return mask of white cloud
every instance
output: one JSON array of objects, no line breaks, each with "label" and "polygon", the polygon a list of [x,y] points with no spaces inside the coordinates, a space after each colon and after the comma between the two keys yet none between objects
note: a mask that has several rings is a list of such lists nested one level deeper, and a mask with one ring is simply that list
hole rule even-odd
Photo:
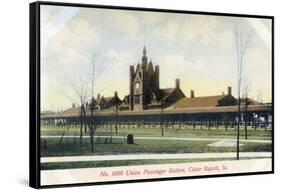
[{"label": "white cloud", "polygon": [[[258,35],[263,41],[267,47],[268,48],[270,49],[271,47],[271,31],[267,28],[266,23],[265,24],[261,19],[247,18],[246,19],[250,24]],[[268,23],[272,24],[270,22],[266,22]]]},{"label": "white cloud", "polygon": [[117,12],[113,12],[111,18],[116,29],[120,30],[118,31],[129,33],[127,34],[136,33],[139,29],[139,23],[134,14],[130,13],[131,12],[118,11]]},{"label": "white cloud", "polygon": [[210,16],[205,16],[200,15],[196,16],[192,16],[183,24],[182,29],[183,40],[187,43],[196,43],[200,44],[204,47],[209,46],[216,46],[219,48],[227,49],[231,47],[233,44],[233,35],[232,30],[233,29],[229,28],[222,27],[223,23],[221,18],[220,17]]},{"label": "white cloud", "polygon": [[148,31],[152,33],[148,35],[153,35],[153,37],[161,38],[161,39],[165,40],[176,41],[176,40],[178,37],[181,29],[179,28],[181,27],[179,23],[172,22],[168,22],[163,25],[162,25],[152,28],[153,29]]},{"label": "white cloud", "polygon": [[185,78],[187,73],[188,73],[188,69],[192,67],[193,63],[187,60],[185,60],[184,56],[180,54],[170,54],[162,57],[158,60],[160,67],[160,86],[165,88],[168,87],[174,87],[175,83],[175,79],[178,78],[182,80]]},{"label": "white cloud", "polygon": [[110,65],[119,67],[124,66],[128,66],[131,62],[131,64],[135,61],[132,56],[131,52],[127,51],[119,51],[115,49],[112,48],[105,52],[105,55],[106,61],[110,63]]},{"label": "white cloud", "polygon": [[191,16],[183,25],[182,27],[183,37],[187,42],[194,41],[198,41],[205,45],[209,45],[214,38],[216,26],[217,26],[217,22],[215,18],[210,16],[206,17],[202,16]]},{"label": "white cloud", "polygon": [[[100,37],[97,31],[93,28],[89,26],[89,23],[83,20],[77,19],[73,19],[72,21],[63,27],[47,42],[48,46],[48,52],[51,54],[56,54],[61,56],[61,57],[65,58],[69,56],[69,51],[70,51],[74,54],[90,55],[89,54],[91,49],[99,43],[100,39]],[[63,63],[67,63],[66,61]]]},{"label": "white cloud", "polygon": [[[66,85],[65,79],[74,80],[82,76],[90,76],[91,68],[89,56],[94,50],[97,54],[96,61],[97,71],[103,70],[95,85],[95,91],[110,97],[116,89],[121,96],[128,94],[129,76],[129,65],[136,65],[141,56],[145,28],[146,41],[149,57],[153,57],[153,62],[160,65],[160,77],[161,87],[174,87],[176,78],[180,78],[183,89],[187,92],[191,89],[196,90],[197,95],[207,95],[221,93],[228,85],[234,85],[236,68],[235,63],[235,52],[233,52],[233,27],[237,22],[245,23],[244,19],[196,15],[173,15],[165,13],[137,12],[116,10],[92,9],[81,9],[73,11],[50,10],[43,16],[42,29],[42,59],[41,63],[44,77],[42,85],[47,89],[45,99],[48,104],[66,104],[69,100],[62,101],[63,95],[58,98],[59,102],[55,99],[57,93],[62,90],[72,93]],[[271,50],[258,40],[247,56],[249,63],[249,80],[254,81],[264,80],[258,84],[265,92],[270,81],[271,71],[269,66]],[[259,38],[269,39],[265,31]],[[260,23],[252,23],[253,27],[260,28]],[[256,73],[264,73],[262,78]]]}]

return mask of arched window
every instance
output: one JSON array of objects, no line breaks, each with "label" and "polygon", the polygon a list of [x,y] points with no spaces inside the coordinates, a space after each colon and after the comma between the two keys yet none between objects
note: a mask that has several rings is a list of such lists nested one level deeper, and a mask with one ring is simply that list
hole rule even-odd
[{"label": "arched window", "polygon": [[150,103],[154,104],[152,103],[157,103],[157,98],[154,92],[151,97],[150,102]]},{"label": "arched window", "polygon": [[140,83],[138,82],[137,81],[135,85],[137,90],[140,88]]}]

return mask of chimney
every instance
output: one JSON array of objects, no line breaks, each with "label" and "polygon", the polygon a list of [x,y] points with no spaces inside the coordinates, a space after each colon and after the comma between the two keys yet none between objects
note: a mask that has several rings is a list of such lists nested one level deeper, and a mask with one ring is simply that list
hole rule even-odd
[{"label": "chimney", "polygon": [[97,100],[100,100],[100,94],[98,92],[97,96]]},{"label": "chimney", "polygon": [[194,90],[191,90],[190,93],[190,97],[192,98],[196,97],[194,95]]},{"label": "chimney", "polygon": [[180,87],[180,79],[176,79],[176,88],[179,89]]},{"label": "chimney", "polygon": [[116,90],[114,93],[114,97],[118,97],[118,94]]},{"label": "chimney", "polygon": [[227,95],[232,95],[232,91],[231,93],[232,90],[230,86],[228,87],[228,91]]}]

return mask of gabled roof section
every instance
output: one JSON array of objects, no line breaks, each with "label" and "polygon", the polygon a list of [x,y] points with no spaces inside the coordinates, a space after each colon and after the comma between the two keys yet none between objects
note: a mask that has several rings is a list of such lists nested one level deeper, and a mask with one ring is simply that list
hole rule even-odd
[{"label": "gabled roof section", "polygon": [[139,70],[140,68],[141,70],[141,67],[139,63],[138,63],[136,67],[136,69],[134,75],[134,77]]},{"label": "gabled roof section", "polygon": [[176,88],[167,88],[163,89],[159,89],[159,94],[163,99],[164,101],[168,96],[169,98],[170,93],[171,95],[172,93],[175,89]]},{"label": "gabled roof section", "polygon": [[205,96],[201,97],[187,98],[185,97],[181,99],[171,106],[174,108],[186,108],[203,107],[215,107],[219,106],[219,105],[218,101],[225,97],[225,95],[219,95],[215,96]]},{"label": "gabled roof section", "polygon": [[[247,104],[250,105],[260,105],[263,104],[259,102],[249,98],[247,98]],[[246,98],[241,98],[240,101],[241,101],[241,105],[246,105]]]},{"label": "gabled roof section", "polygon": [[112,96],[114,97],[108,97],[104,98],[105,100],[105,102],[103,106],[103,109],[108,109],[113,107],[117,105],[115,104],[119,104],[121,103],[121,99],[120,101],[119,97]]}]

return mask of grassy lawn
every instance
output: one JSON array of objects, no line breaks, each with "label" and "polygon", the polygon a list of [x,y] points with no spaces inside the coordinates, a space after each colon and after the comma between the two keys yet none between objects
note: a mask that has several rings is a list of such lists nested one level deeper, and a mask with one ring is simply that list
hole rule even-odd
[{"label": "grassy lawn", "polygon": [[[147,153],[195,153],[218,152],[235,152],[237,147],[211,147],[207,145],[215,141],[192,141],[170,140],[157,140],[139,139],[135,139],[135,144],[130,145],[123,142],[114,142],[106,144],[104,143],[96,143],[94,153],[91,152],[91,147],[89,138],[82,139],[84,140],[80,149],[79,138],[77,138],[74,142],[74,138],[66,138],[62,140],[61,144],[59,144],[60,138],[51,138],[47,139],[41,139],[41,156],[67,156],[90,155],[107,155]],[[242,142],[244,145],[240,147],[240,152],[260,152],[264,151],[269,152],[271,151],[271,143]]]},{"label": "grassy lawn", "polygon": [[[218,129],[214,127],[209,129],[204,126],[201,130],[198,125],[194,130],[192,126],[183,126],[180,130],[178,126],[173,129],[171,128],[164,128],[164,137],[180,137],[203,138],[236,138],[236,132],[234,128],[228,128],[227,131],[223,127],[219,127]],[[123,135],[132,134],[137,137],[139,136],[144,137],[157,137],[161,136],[161,130],[159,126],[154,127],[156,128],[150,128],[141,126],[139,127],[130,128],[126,127],[118,127],[118,135]],[[80,129],[78,128],[49,127],[41,127],[41,135],[61,135],[65,132],[65,135],[80,135]],[[259,128],[256,129],[248,127],[248,139],[263,140],[271,140],[272,133],[271,130],[267,130]],[[113,125],[112,128],[108,127],[109,128],[103,127],[99,127],[96,132],[96,135],[112,134],[115,135],[115,128]],[[244,128],[240,128],[240,133],[241,139],[244,139],[245,132]],[[84,128],[83,131],[84,134]]]},{"label": "grassy lawn", "polygon": [[[165,164],[184,163],[197,162],[210,161],[235,160],[235,158],[220,158],[216,159],[212,158],[213,159],[208,158],[210,159],[175,159],[145,160],[120,160],[100,161],[94,161],[74,162],[67,162],[61,163],[63,162],[51,163],[41,163],[41,170],[48,170],[61,169],[82,168],[87,168],[106,167],[123,166],[138,165],[142,165],[161,164]],[[252,158],[243,158],[240,160],[247,159],[254,159]]]},{"label": "grassy lawn", "polygon": [[[235,152],[237,147],[212,147],[207,145],[216,142],[216,140],[210,140],[206,141],[202,140],[197,141],[175,140],[170,140],[160,139],[155,140],[149,139],[134,139],[134,144],[130,145],[126,143],[126,138],[127,134],[132,134],[136,137],[161,137],[161,131],[159,126],[155,128],[140,127],[130,128],[126,127],[118,128],[118,133],[115,134],[115,127],[109,128],[101,127],[97,129],[96,136],[94,140],[94,153],[91,152],[90,138],[83,138],[81,147],[79,139],[80,129],[78,128],[48,127],[41,127],[41,135],[55,135],[62,136],[63,133],[66,136],[73,136],[66,138],[41,138],[41,157],[64,156],[98,155],[138,154],[161,153],[191,153],[226,152]],[[222,160],[233,160],[230,158],[220,158],[218,159],[179,159],[135,160],[122,160],[100,161],[71,162],[57,163],[41,163],[41,169],[44,170],[55,169],[78,168],[105,167],[137,165],[162,164],[173,163],[181,163],[207,161]],[[210,139],[215,138],[231,138],[236,139],[236,131],[232,128],[228,128],[227,132],[224,128],[206,128],[200,129],[200,127],[193,129],[192,125],[182,129],[174,128],[165,129],[164,134],[165,137],[179,137],[202,138],[206,138]],[[271,152],[272,143],[250,142],[243,141],[240,147],[240,152]],[[256,129],[248,128],[248,139],[271,140],[271,130]],[[244,129],[241,129],[241,139],[244,139]],[[110,138],[111,134],[113,136],[124,136],[124,138]]]}]

